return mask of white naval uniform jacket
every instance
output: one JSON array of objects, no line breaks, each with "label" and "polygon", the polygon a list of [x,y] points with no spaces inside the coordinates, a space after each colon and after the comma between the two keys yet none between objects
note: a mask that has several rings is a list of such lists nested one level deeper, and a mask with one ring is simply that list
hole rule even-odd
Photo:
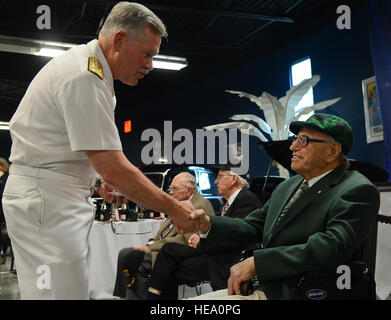
[{"label": "white naval uniform jacket", "polygon": [[[88,299],[88,269],[87,265],[88,243],[88,235],[94,216],[89,187],[85,181],[92,181],[97,175],[83,150],[122,150],[119,134],[114,120],[115,98],[112,74],[96,39],[85,45],[77,46],[48,62],[35,77],[29,87],[10,123],[10,130],[12,141],[10,174],[3,195],[3,207],[14,252],[20,291],[22,299]],[[98,73],[89,71],[89,57],[97,58],[102,66]],[[50,270],[50,281],[42,282],[38,270]]]},{"label": "white naval uniform jacket", "polygon": [[[123,150],[114,118],[114,111],[116,102],[112,74],[97,40],[93,40],[87,44],[75,47],[47,63],[32,81],[16,112],[10,122],[10,131],[12,139],[12,145],[10,161],[13,163],[49,169],[67,174],[87,177],[96,175],[83,150]],[[88,71],[88,57],[97,57],[103,67],[103,79],[99,78],[97,74]]]}]

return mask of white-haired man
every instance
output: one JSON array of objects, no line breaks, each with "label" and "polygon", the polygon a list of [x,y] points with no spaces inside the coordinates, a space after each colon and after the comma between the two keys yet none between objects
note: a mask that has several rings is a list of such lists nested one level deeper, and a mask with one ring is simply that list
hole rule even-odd
[{"label": "white-haired man", "polygon": [[143,6],[135,3],[121,2],[113,7],[99,34],[99,39],[76,47],[53,59],[35,76],[10,123],[12,142],[10,175],[4,191],[3,202],[6,221],[14,252],[20,291],[22,299],[88,299],[88,272],[87,267],[88,235],[94,216],[91,194],[91,187],[98,176],[104,178],[98,193],[107,201],[112,202],[114,197],[110,192],[117,191],[133,201],[154,210],[164,212],[181,224],[187,224],[191,209],[158,188],[127,160],[122,151],[122,146],[114,119],[114,111],[116,102],[113,81],[117,79],[133,87],[153,68],[152,59],[159,51],[161,39],[167,35],[165,26],[155,14]]},{"label": "white-haired man", "polygon": [[[147,293],[147,288],[145,284],[145,279],[151,272],[156,260],[157,255],[163,246],[167,243],[187,244],[192,233],[180,234],[173,225],[170,219],[166,219],[154,237],[145,246],[125,248],[120,251],[118,257],[116,282],[113,295],[132,300],[141,300],[146,299]],[[178,200],[183,201],[189,200],[193,205],[195,209],[203,209],[209,215],[214,215],[214,209],[210,202],[197,192],[196,177],[188,172],[181,172],[173,178],[170,187],[170,194]]]},{"label": "white-haired man", "polygon": [[[149,285],[148,299],[176,299],[178,291],[177,286],[182,283],[193,285],[202,281],[211,281],[211,285],[214,290],[226,288],[230,268],[240,257],[241,251],[246,247],[236,244],[231,244],[227,247],[223,242],[218,244],[213,248],[206,251],[202,250],[197,246],[200,240],[198,234],[193,234],[189,241],[189,245],[185,245],[177,243],[168,243],[163,246],[157,256],[155,265],[150,278]],[[227,201],[220,214],[226,217],[244,219],[248,214],[254,210],[262,207],[262,204],[256,195],[247,189],[248,183],[244,178],[232,172],[230,165],[223,165],[220,168],[215,184],[217,185],[219,194],[223,196]]]}]

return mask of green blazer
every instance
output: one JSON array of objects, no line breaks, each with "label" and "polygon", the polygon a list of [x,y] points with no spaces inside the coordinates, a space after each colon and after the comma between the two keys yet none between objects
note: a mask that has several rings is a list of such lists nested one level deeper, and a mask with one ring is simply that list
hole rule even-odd
[{"label": "green blazer", "polygon": [[375,222],[380,203],[380,196],[375,186],[367,179],[356,171],[348,171],[342,167],[338,167],[317,182],[294,203],[276,226],[276,221],[282,210],[301,183],[303,179],[298,175],[279,184],[263,208],[253,211],[244,220],[221,217],[211,217],[212,222],[210,231],[204,245],[212,245],[223,242],[231,243],[239,241],[244,244],[257,243],[262,243],[263,247],[253,252],[257,277],[261,283],[261,287],[268,299],[294,299],[298,297],[295,288],[298,275],[307,271],[335,270],[338,266],[345,263],[361,245]]}]

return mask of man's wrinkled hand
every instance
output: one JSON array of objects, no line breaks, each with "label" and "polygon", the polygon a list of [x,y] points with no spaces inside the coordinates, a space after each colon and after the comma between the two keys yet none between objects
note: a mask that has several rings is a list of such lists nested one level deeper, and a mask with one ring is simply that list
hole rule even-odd
[{"label": "man's wrinkled hand", "polygon": [[228,295],[242,295],[246,294],[248,286],[251,280],[256,274],[255,267],[254,258],[253,256],[246,259],[232,266],[230,270],[230,276],[228,280]]},{"label": "man's wrinkled hand", "polygon": [[122,196],[117,196],[110,193],[115,192],[116,192],[115,188],[113,187],[109,184],[105,182],[103,182],[103,183],[99,189],[98,193],[103,199],[105,201],[108,203],[116,203],[118,206],[119,207],[123,204],[128,202],[129,200],[126,198]]},{"label": "man's wrinkled hand", "polygon": [[188,245],[194,248],[196,248],[200,240],[200,236],[198,234],[194,233],[189,237],[188,241]]},{"label": "man's wrinkled hand", "polygon": [[200,231],[204,232],[204,233],[208,231],[210,226],[210,219],[203,209],[198,209],[193,211],[188,219],[188,220],[183,223],[175,219],[171,219],[173,223],[174,223],[177,230],[180,234],[184,234],[190,232],[196,232]]},{"label": "man's wrinkled hand", "polygon": [[194,205],[188,200],[184,200],[186,201],[179,201],[179,204],[182,208],[185,213],[185,215],[176,217],[170,217],[171,223],[173,223],[175,226],[178,232],[183,235],[184,234],[189,232],[193,232],[197,231],[197,226],[190,220],[190,216],[195,209]]},{"label": "man's wrinkled hand", "polygon": [[200,232],[205,233],[209,231],[210,227],[210,218],[205,212],[203,209],[197,209],[191,214],[190,219],[195,223],[199,226],[198,227],[197,231],[202,231]]}]

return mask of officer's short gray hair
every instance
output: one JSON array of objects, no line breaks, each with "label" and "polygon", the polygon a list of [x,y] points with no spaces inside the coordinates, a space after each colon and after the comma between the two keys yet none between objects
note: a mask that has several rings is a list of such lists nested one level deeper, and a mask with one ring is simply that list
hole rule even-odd
[{"label": "officer's short gray hair", "polygon": [[113,7],[100,31],[99,35],[105,38],[109,38],[114,35],[116,31],[123,30],[130,36],[138,36],[147,27],[151,27],[153,31],[163,37],[167,37],[166,27],[163,23],[151,10],[140,4],[131,2],[120,2]]}]

